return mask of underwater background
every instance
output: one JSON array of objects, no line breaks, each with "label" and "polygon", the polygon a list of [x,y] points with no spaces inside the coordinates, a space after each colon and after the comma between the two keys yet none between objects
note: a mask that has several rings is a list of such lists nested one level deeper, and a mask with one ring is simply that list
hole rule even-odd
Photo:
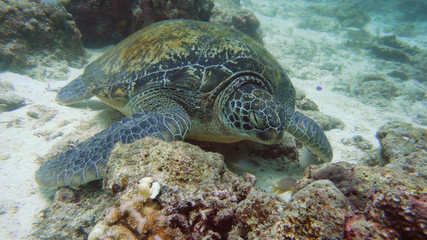
[{"label": "underwater background", "polygon": [[[372,1],[352,0],[261,0],[48,0],[44,1],[14,0],[0,0],[0,192],[0,239],[104,239],[108,236],[127,239],[272,239],[427,239],[427,129],[427,99],[426,94],[427,72],[427,2],[423,0]],[[266,146],[246,141],[230,144],[191,141],[167,143],[148,138],[125,145],[118,144],[111,155],[109,171],[102,181],[92,182],[78,190],[69,188],[47,191],[40,189],[34,179],[35,172],[43,161],[99,132],[121,118],[121,114],[95,98],[72,106],[61,106],[54,101],[58,90],[83,72],[85,66],[132,33],[155,22],[175,18],[193,19],[231,26],[249,35],[271,52],[288,74],[296,89],[297,109],[316,121],[325,131],[334,151],[333,163],[320,164],[313,154],[291,136],[278,145]]]}]

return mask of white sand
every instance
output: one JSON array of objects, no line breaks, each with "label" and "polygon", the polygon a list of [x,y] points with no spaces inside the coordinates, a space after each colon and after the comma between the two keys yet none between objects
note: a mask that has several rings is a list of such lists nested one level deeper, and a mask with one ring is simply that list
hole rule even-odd
[{"label": "white sand", "polygon": [[[89,122],[106,106],[93,104],[100,110],[92,110],[88,108],[75,108],[58,105],[55,101],[56,91],[69,81],[53,81],[49,83],[38,81],[22,75],[6,72],[0,74],[0,81],[6,81],[14,85],[15,93],[27,99],[27,105],[14,111],[0,113],[0,183],[0,193],[0,239],[30,239],[29,234],[36,215],[47,205],[47,199],[42,196],[34,179],[34,175],[39,166],[40,159],[47,154],[54,145],[64,141],[64,136],[74,136],[75,140],[85,138],[88,134],[75,130],[88,128]],[[83,69],[72,69],[69,75],[70,80],[82,73]],[[27,113],[32,111],[41,113],[39,119],[30,118]],[[49,114],[57,114],[49,121],[44,120],[43,116]],[[18,122],[14,127],[8,127],[12,122]],[[100,54],[93,52],[95,56]],[[46,110],[46,113],[38,109]],[[90,133],[95,132],[91,128]]]},{"label": "white sand", "polygon": [[[418,104],[411,104],[409,110],[400,105],[402,100],[398,99],[394,102],[390,102],[390,106],[396,107],[387,109],[366,104],[361,99],[357,99],[332,90],[335,86],[340,86],[340,82],[348,82],[353,81],[360,75],[372,73],[385,76],[390,70],[386,68],[380,69],[375,68],[380,63],[374,58],[370,57],[366,54],[360,54],[344,47],[342,36],[332,33],[319,32],[296,28],[295,19],[291,18],[285,20],[278,17],[272,17],[266,16],[259,12],[255,13],[260,20],[263,28],[265,46],[278,60],[288,72],[295,87],[305,92],[306,96],[318,105],[322,113],[338,118],[346,124],[344,129],[335,129],[325,132],[334,150],[334,158],[332,162],[346,161],[352,163],[359,163],[366,153],[355,146],[343,143],[343,140],[359,135],[373,144],[373,149],[380,147],[376,135],[377,129],[390,121],[401,121],[413,124],[418,127],[422,127],[412,120],[419,111],[424,112],[427,108],[423,103]],[[268,171],[258,175],[258,181],[263,181],[260,187],[268,191],[272,191],[272,186],[279,180],[285,177],[295,177],[299,174],[290,169],[283,173]],[[321,66],[326,63],[341,66],[340,70],[330,71],[322,70]],[[279,196],[285,200],[290,200],[290,193],[286,193]],[[318,85],[322,87],[321,91],[317,90]],[[312,58],[303,58],[307,55]],[[309,159],[305,161],[313,161]]]},{"label": "white sand", "polygon": [[[314,101],[319,107],[321,112],[339,119],[345,123],[345,128],[341,130],[331,130],[326,133],[334,149],[334,162],[343,161],[351,161],[361,158],[353,155],[360,150],[344,146],[340,140],[359,135],[373,143],[375,148],[380,145],[374,135],[379,127],[390,121],[402,121],[412,123],[418,126],[413,120],[415,113],[410,114],[402,107],[397,106],[391,110],[364,104],[363,100],[354,98],[332,90],[335,87],[340,85],[339,81],[353,81],[361,74],[374,73],[380,75],[385,75],[388,69],[376,69],[377,60],[368,56],[364,56],[344,47],[342,39],[334,34],[330,34],[295,28],[292,20],[286,20],[268,17],[257,13],[265,30],[264,40],[267,48],[290,73],[291,79],[295,87],[304,91],[307,97]],[[312,59],[299,60],[299,52],[292,49],[296,46],[298,41],[311,41],[307,45],[313,44],[317,52]],[[327,62],[341,67],[341,71],[329,71],[321,70],[320,66]],[[317,90],[318,85],[322,87],[321,91]],[[395,106],[398,102],[389,104]]]},{"label": "white sand", "polygon": [[[0,239],[27,239],[36,216],[49,203],[42,196],[34,179],[34,174],[38,166],[37,159],[44,156],[55,144],[64,141],[63,137],[54,137],[59,135],[68,136],[78,135],[80,139],[96,130],[90,128],[90,124],[103,109],[102,105],[95,110],[88,108],[75,108],[57,105],[54,100],[56,94],[53,90],[65,85],[68,81],[53,81],[49,83],[42,82],[20,75],[7,72],[0,74],[0,80],[9,82],[13,84],[17,94],[29,100],[28,105],[14,111],[1,113],[0,128],[0,193]],[[380,126],[391,120],[402,120],[408,122],[412,122],[410,114],[405,114],[402,109],[396,109],[392,112],[381,111],[377,108],[364,104],[357,100],[331,90],[337,83],[339,78],[350,78],[367,71],[376,71],[372,66],[374,59],[346,51],[340,44],[342,40],[332,34],[322,33],[295,28],[295,23],[291,20],[283,20],[278,17],[273,18],[257,14],[261,21],[265,34],[264,39],[266,46],[286,69],[290,71],[291,78],[295,86],[305,92],[308,97],[318,104],[322,112],[340,119],[345,122],[345,128],[341,130],[331,130],[326,133],[332,144],[335,156],[334,162],[343,161],[356,162],[364,153],[356,147],[343,145],[342,140],[359,134],[378,147],[378,142],[374,136]],[[41,120],[33,119],[27,115],[27,111],[34,111],[36,104],[47,108],[47,112],[56,112],[56,116],[46,123]],[[312,59],[300,59],[298,51],[307,47],[309,52],[314,42],[317,50]],[[319,69],[320,64],[330,62],[342,66],[342,72],[331,72]],[[71,71],[69,81],[79,75],[83,71],[80,69]],[[18,126],[8,128],[7,124],[16,120],[22,121]],[[322,86],[323,90],[317,91],[316,86]],[[91,129],[87,132],[81,131],[85,128]]]}]

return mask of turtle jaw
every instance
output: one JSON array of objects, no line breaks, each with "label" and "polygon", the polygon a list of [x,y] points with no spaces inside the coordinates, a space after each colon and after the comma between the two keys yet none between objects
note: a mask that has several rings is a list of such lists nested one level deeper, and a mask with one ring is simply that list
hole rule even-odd
[{"label": "turtle jaw", "polygon": [[263,131],[260,131],[255,134],[256,135],[249,139],[251,140],[259,143],[271,145],[269,144],[279,144],[281,141],[283,137],[283,131],[278,130],[271,128],[270,128]]}]

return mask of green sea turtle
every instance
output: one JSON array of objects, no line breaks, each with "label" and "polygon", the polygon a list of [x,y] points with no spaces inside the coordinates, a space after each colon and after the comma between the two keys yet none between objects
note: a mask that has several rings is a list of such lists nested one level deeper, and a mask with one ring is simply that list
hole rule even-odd
[{"label": "green sea turtle", "polygon": [[96,96],[104,102],[117,109],[127,116],[73,148],[45,161],[36,173],[36,180],[41,187],[52,188],[59,186],[70,186],[75,187],[103,177],[109,156],[116,142],[129,143],[146,136],[169,141],[182,140],[186,138],[206,141],[225,142],[234,142],[246,139],[265,144],[278,144],[282,139],[285,131],[290,133],[306,145],[325,162],[330,162],[332,158],[332,149],[323,131],[314,121],[295,110],[295,90],[289,78],[276,60],[265,48],[245,34],[229,27],[191,20],[169,20],[154,24],[131,35],[86,67],[84,73],[61,89],[56,99],[61,104],[70,104]]}]

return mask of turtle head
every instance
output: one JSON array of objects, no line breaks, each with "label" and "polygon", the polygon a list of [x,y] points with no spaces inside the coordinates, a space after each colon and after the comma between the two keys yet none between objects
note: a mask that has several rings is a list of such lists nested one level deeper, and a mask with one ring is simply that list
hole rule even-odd
[{"label": "turtle head", "polygon": [[326,136],[320,126],[314,121],[298,111],[294,111],[293,106],[285,106],[272,95],[262,88],[254,84],[245,84],[237,89],[224,104],[222,110],[222,119],[225,125],[230,131],[234,135],[253,141],[265,144],[278,144],[282,139],[285,131],[290,133],[297,139],[307,146],[308,148],[325,162],[330,162],[333,156],[332,149]]},{"label": "turtle head", "polygon": [[245,84],[237,89],[225,103],[222,110],[222,119],[225,125],[230,129],[233,134],[238,135],[245,139],[265,144],[278,144],[282,138],[284,130],[282,120],[285,113],[281,103],[265,90],[254,84]]}]

